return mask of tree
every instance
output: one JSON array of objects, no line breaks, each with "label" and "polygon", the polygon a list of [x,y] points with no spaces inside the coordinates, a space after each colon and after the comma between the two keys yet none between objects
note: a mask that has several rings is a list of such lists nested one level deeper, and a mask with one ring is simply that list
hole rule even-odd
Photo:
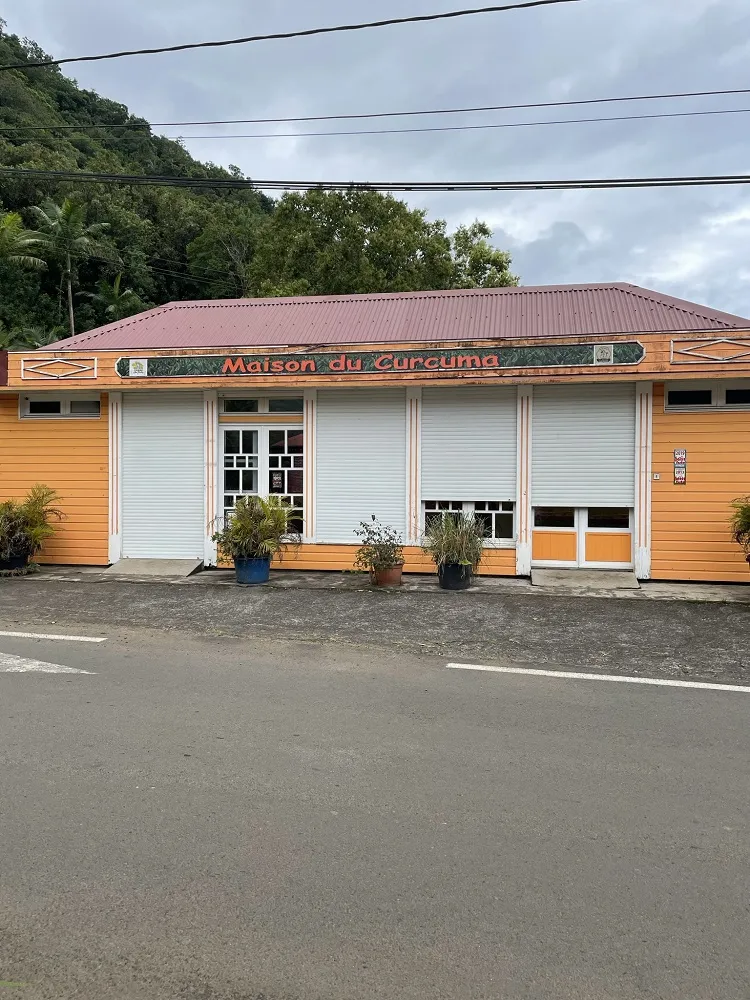
[{"label": "tree", "polygon": [[129,288],[121,289],[122,274],[119,273],[111,284],[105,279],[100,280],[97,284],[98,291],[94,293],[88,292],[81,293],[99,307],[107,322],[113,322],[134,314],[143,309],[145,305],[136,292]]},{"label": "tree", "polygon": [[25,229],[21,215],[16,212],[8,212],[0,217],[0,259],[21,267],[33,269],[43,269],[46,265],[43,259],[37,253],[44,242],[44,238],[40,233]]},{"label": "tree", "polygon": [[499,250],[489,243],[493,231],[484,223],[477,220],[470,225],[458,227],[451,240],[455,271],[453,287],[464,288],[517,286],[519,282],[518,277],[510,272],[511,256],[508,252]]},{"label": "tree", "polygon": [[315,190],[302,194],[285,194],[258,233],[256,253],[250,266],[251,285],[256,294],[273,294],[277,289],[306,288],[308,294],[343,294],[419,290],[450,287],[453,265],[444,221],[429,222],[424,211],[413,209],[391,196],[369,191],[335,192]]},{"label": "tree", "polygon": [[259,225],[264,216],[256,208],[240,206],[224,206],[214,212],[200,234],[187,247],[187,256],[191,273],[204,284],[207,294],[220,298],[250,296],[253,291],[250,267],[256,249]]},{"label": "tree", "polygon": [[81,204],[67,197],[60,206],[48,198],[41,206],[33,209],[44,236],[43,245],[49,255],[60,267],[62,280],[67,290],[70,336],[75,336],[75,326],[73,296],[73,287],[79,263],[98,255],[112,260],[113,255],[109,247],[101,242],[100,237],[111,227],[106,223],[94,223],[86,226],[86,208]]}]

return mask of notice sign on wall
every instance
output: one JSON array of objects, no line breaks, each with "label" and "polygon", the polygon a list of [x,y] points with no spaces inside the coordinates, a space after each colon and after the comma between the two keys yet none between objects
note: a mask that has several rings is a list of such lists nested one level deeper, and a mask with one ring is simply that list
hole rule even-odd
[{"label": "notice sign on wall", "polygon": [[686,449],[676,449],[674,452],[674,485],[685,485],[687,480],[687,453]]},{"label": "notice sign on wall", "polygon": [[637,341],[607,345],[606,354],[601,353],[602,345],[584,344],[492,348],[488,347],[468,347],[461,350],[442,350],[279,354],[201,355],[179,355],[144,358],[120,358],[116,365],[117,374],[123,378],[152,378],[246,376],[306,376],[426,373],[464,371],[483,372],[513,368],[585,367],[606,364],[617,366],[638,364],[645,358],[645,349]]}]

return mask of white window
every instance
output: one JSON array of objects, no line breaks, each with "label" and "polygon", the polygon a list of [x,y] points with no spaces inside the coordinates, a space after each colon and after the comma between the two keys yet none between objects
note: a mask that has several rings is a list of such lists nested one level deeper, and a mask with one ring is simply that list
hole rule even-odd
[{"label": "white window", "polygon": [[665,389],[665,410],[688,411],[688,412],[714,409],[725,409],[750,410],[750,379],[742,380],[704,382],[705,381],[675,382],[667,383]]},{"label": "white window", "polygon": [[41,418],[45,419],[66,418],[99,418],[101,414],[101,406],[99,394],[57,394],[41,394],[20,396],[20,418]]},{"label": "white window", "polygon": [[302,396],[243,397],[237,396],[222,398],[222,411],[226,414],[255,414],[260,413],[283,414],[302,414],[304,410],[304,400]]},{"label": "white window", "polygon": [[513,541],[515,534],[515,503],[506,501],[480,501],[438,500],[423,502],[425,531],[436,521],[456,513],[473,513],[478,521],[483,524],[486,539],[499,542]]}]

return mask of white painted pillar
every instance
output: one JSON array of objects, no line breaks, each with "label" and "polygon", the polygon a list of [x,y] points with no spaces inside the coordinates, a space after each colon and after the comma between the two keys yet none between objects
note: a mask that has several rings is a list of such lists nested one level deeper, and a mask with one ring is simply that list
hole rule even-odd
[{"label": "white painted pillar", "polygon": [[649,383],[636,383],[636,430],[635,453],[635,479],[636,495],[634,525],[635,539],[635,571],[638,579],[647,580],[651,575],[651,517],[652,495],[652,452],[653,430],[653,385]]},{"label": "white painted pillar", "polygon": [[413,545],[419,544],[420,537],[421,505],[421,427],[422,387],[409,387],[407,391],[406,404],[407,433],[407,451],[406,466],[407,482],[406,543]]},{"label": "white painted pillar", "polygon": [[517,530],[516,553],[516,572],[518,576],[527,576],[531,575],[532,551],[532,513],[531,496],[532,474],[531,470],[532,456],[532,430],[533,386],[522,385],[518,387],[517,436],[517,446],[518,460],[516,514]]},{"label": "white painted pillar", "polygon": [[211,537],[217,529],[217,518],[222,514],[223,506],[219,501],[220,492],[219,477],[219,424],[218,420],[219,404],[217,390],[207,390],[203,392],[204,404],[204,520],[205,524],[204,551],[204,563],[207,567],[216,565],[218,558],[216,546]]},{"label": "white painted pillar", "polygon": [[304,394],[304,519],[303,542],[312,544],[315,540],[316,528],[316,460],[317,438],[316,426],[317,408],[317,389],[305,389]]},{"label": "white painted pillar", "polygon": [[119,561],[122,556],[122,526],[121,475],[122,464],[121,459],[122,445],[122,392],[110,392],[108,396],[109,468],[109,512],[108,516],[109,534],[108,559],[111,564]]}]

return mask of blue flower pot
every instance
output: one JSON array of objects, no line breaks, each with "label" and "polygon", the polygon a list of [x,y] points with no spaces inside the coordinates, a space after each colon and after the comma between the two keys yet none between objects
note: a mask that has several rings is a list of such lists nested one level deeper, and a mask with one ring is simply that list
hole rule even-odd
[{"label": "blue flower pot", "polygon": [[270,558],[236,558],[235,563],[236,579],[238,584],[247,585],[257,585],[267,583],[270,577]]}]

